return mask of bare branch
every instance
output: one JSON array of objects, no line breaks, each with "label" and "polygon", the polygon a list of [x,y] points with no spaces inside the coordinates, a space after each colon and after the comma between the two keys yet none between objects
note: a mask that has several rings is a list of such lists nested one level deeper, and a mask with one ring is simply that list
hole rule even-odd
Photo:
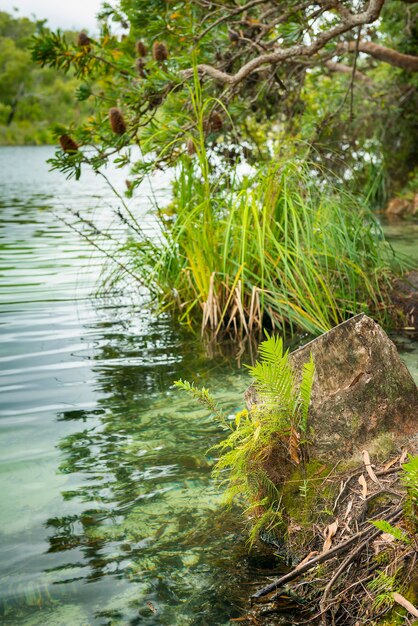
[{"label": "bare branch", "polygon": [[[332,72],[336,72],[351,75],[353,74],[353,68],[349,66],[342,63],[330,61],[326,61],[324,65]],[[363,73],[356,69],[355,79],[364,82],[365,84],[372,85],[373,81],[367,76]]]},{"label": "bare branch", "polygon": [[252,1],[231,11],[226,15],[222,16],[216,20],[211,24],[197,37],[197,41],[200,41],[209,32],[218,25],[224,21],[230,19],[230,18],[239,14],[253,7],[267,2],[269,0],[252,0]]},{"label": "bare branch", "polygon": [[[296,57],[311,56],[315,54],[336,37],[349,31],[356,27],[374,22],[379,16],[385,0],[370,0],[367,8],[363,12],[356,14],[350,14],[346,17],[338,24],[326,31],[322,32],[314,39],[310,45],[302,44],[296,44],[287,48],[279,48],[269,53],[263,54],[250,60],[246,63],[234,74],[229,74],[207,64],[201,64],[197,67],[199,74],[207,75],[222,84],[234,86],[241,82],[254,71],[261,66],[269,64],[273,65]],[[189,78],[193,73],[193,69],[183,70],[183,78]]]},{"label": "bare branch", "polygon": [[[359,43],[358,50],[371,56],[379,60],[408,71],[418,71],[418,56],[415,56],[401,53],[397,51],[369,41],[360,41]],[[350,42],[342,47],[351,52],[355,50],[356,42]]]}]

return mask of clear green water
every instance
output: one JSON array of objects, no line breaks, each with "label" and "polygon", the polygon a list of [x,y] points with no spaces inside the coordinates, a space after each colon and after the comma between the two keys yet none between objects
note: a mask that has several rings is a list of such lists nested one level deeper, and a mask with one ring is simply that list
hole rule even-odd
[{"label": "clear green water", "polygon": [[[52,215],[50,209],[63,216],[66,208],[87,209],[115,232],[117,227],[112,212],[117,205],[99,177],[84,176],[79,183],[65,181],[59,173],[48,173],[45,159],[52,153],[49,148],[0,148],[1,367],[0,453],[0,623],[9,625],[46,626],[135,625],[216,626],[242,614],[251,581],[260,581],[269,568],[247,555],[236,516],[220,508],[220,495],[210,479],[211,457],[204,454],[223,434],[202,411],[171,386],[177,377],[190,378],[211,388],[231,411],[239,408],[248,379],[232,359],[209,355],[195,337],[164,319],[152,320],[140,307],[140,298],[116,293],[105,299],[91,296],[103,267],[103,260]],[[411,369],[418,373],[417,343],[409,342],[402,351]],[[136,212],[146,211],[148,189],[133,202]],[[403,233],[391,233],[399,246],[411,235],[409,226]],[[162,177],[153,182],[157,192],[164,195],[168,180]],[[124,174],[115,172],[119,188],[123,190]]]},{"label": "clear green water", "polygon": [[[418,220],[397,220],[389,222],[384,222],[383,226],[387,237],[395,251],[399,252],[412,262],[414,267],[418,269]],[[400,335],[393,335],[392,338],[396,344],[403,360],[411,373],[418,386],[418,333],[410,332]]]},{"label": "clear green water", "polygon": [[[188,398],[172,388],[172,382],[182,376],[212,387],[231,410],[237,409],[248,380],[232,359],[209,358],[199,340],[164,319],[156,321],[120,294],[104,299],[90,297],[104,262],[47,210],[47,206],[64,215],[64,207],[86,208],[111,223],[113,200],[99,179],[89,175],[76,184],[48,171],[44,161],[51,152],[50,148],[2,148],[0,152],[1,340],[0,486],[1,492],[0,533],[1,623],[30,625],[151,624],[223,624],[238,614],[247,594],[241,583],[254,573],[247,557],[236,519],[219,506],[219,494],[210,480],[210,459],[204,454],[223,434]],[[146,195],[137,199],[137,211],[146,209]]]}]

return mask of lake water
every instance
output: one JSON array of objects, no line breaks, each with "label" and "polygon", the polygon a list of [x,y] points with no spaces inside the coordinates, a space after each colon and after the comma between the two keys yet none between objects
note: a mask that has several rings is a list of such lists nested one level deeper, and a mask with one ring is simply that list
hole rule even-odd
[{"label": "lake water", "polygon": [[[88,173],[76,184],[56,172],[49,173],[45,161],[52,153],[50,148],[0,148],[1,355],[0,472],[1,505],[0,520],[1,624],[33,626],[148,625],[220,626],[242,614],[251,581],[267,573],[248,556],[236,515],[220,507],[220,494],[210,478],[211,455],[205,452],[222,437],[222,430],[188,399],[172,387],[174,379],[188,378],[212,389],[229,411],[240,409],[248,378],[233,358],[209,354],[199,339],[166,318],[153,319],[141,306],[141,294],[113,292],[105,297],[91,296],[100,281],[105,259],[58,219],[72,220],[66,209],[89,211],[95,219],[103,220],[116,236],[124,237],[119,224],[111,218],[118,205],[102,179]],[[418,233],[411,229],[388,229],[394,244],[412,252]],[[418,345],[402,338],[402,353],[412,371],[418,374]],[[130,204],[138,215],[145,215],[151,191],[147,186]],[[152,182],[159,195],[165,195],[169,180],[162,175]],[[116,186],[123,191],[125,175],[115,170]]]}]

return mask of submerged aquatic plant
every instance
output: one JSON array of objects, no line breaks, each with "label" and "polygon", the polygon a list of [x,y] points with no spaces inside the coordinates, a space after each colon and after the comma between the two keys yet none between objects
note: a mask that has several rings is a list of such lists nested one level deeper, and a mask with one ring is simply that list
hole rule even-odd
[{"label": "submerged aquatic plant", "polygon": [[[250,521],[249,539],[252,543],[261,531],[273,532],[282,524],[281,487],[286,477],[285,463],[289,467],[303,463],[303,450],[308,439],[307,419],[315,368],[312,358],[303,367],[300,383],[297,387],[289,359],[289,350],[284,350],[282,337],[271,336],[260,344],[260,360],[249,369],[253,379],[253,385],[258,402],[249,409],[239,412],[229,426],[230,434],[212,449],[220,454],[214,469],[214,476],[227,487],[223,499],[228,504],[238,499],[246,508],[246,514]],[[190,393],[208,408],[223,425],[227,424],[225,416],[220,416],[219,408],[206,389],[199,390],[189,383],[180,380],[174,384]]]}]

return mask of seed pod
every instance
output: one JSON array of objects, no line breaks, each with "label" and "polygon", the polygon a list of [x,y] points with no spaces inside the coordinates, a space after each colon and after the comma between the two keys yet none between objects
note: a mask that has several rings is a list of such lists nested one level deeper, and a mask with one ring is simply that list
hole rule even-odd
[{"label": "seed pod", "polygon": [[240,37],[239,33],[231,29],[229,29],[228,32],[228,39],[232,42],[230,43],[235,43],[239,41]]},{"label": "seed pod", "polygon": [[223,120],[221,114],[216,111],[212,111],[211,115],[210,113],[208,128],[209,126],[209,131],[218,132],[223,129]]},{"label": "seed pod", "polygon": [[140,77],[145,78],[146,76],[145,67],[145,63],[142,58],[137,58],[139,59],[136,59],[135,67],[137,72]]},{"label": "seed pod", "polygon": [[87,34],[85,32],[81,31],[78,35],[77,40],[77,46],[80,47],[86,48],[90,48],[91,41]]},{"label": "seed pod", "polygon": [[152,54],[153,58],[155,61],[162,62],[168,59],[168,52],[167,48],[165,44],[161,42],[154,42],[152,50]]},{"label": "seed pod", "polygon": [[150,105],[150,106],[154,107],[154,108],[159,106],[163,101],[164,100],[164,96],[160,93],[156,92],[150,92],[148,96],[148,101]]},{"label": "seed pod", "polygon": [[63,151],[67,153],[73,153],[78,151],[78,145],[69,135],[65,134],[61,136],[60,135],[59,140],[60,144]]},{"label": "seed pod", "polygon": [[188,138],[186,144],[187,153],[189,156],[193,156],[196,152],[196,147],[194,142],[192,138]]},{"label": "seed pod", "polygon": [[118,135],[123,135],[126,131],[126,125],[122,113],[119,108],[113,107],[109,111],[109,121],[113,132]]},{"label": "seed pod", "polygon": [[136,44],[136,51],[139,57],[145,57],[147,54],[147,49],[145,45],[142,41],[137,41]]}]

